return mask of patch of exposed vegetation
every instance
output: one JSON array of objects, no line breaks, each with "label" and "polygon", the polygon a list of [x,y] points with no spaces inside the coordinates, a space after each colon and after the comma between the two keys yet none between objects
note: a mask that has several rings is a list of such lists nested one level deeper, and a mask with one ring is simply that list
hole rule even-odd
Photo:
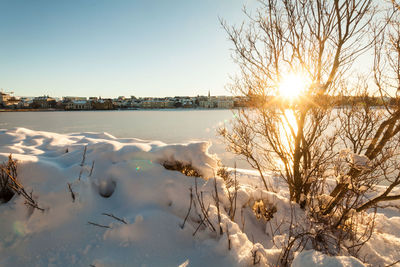
[{"label": "patch of exposed vegetation", "polygon": [[23,196],[25,199],[25,204],[29,207],[43,211],[45,210],[39,207],[36,200],[34,199],[32,191],[28,194],[24,187],[17,178],[17,161],[12,159],[11,153],[7,162],[3,162],[0,166],[0,202],[6,202],[10,201],[15,194]]},{"label": "patch of exposed vegetation", "polygon": [[11,181],[9,177],[17,177],[17,168],[16,161],[13,160],[11,155],[10,154],[8,161],[9,162],[3,162],[0,166],[0,203],[6,203],[11,200],[15,193],[12,189]]},{"label": "patch of exposed vegetation", "polygon": [[252,209],[257,219],[260,220],[261,218],[265,220],[263,221],[269,221],[274,217],[274,213],[278,212],[277,211],[277,207],[271,204],[264,200],[260,199],[255,201],[253,206]]},{"label": "patch of exposed vegetation", "polygon": [[177,161],[169,162],[171,161],[166,161],[161,165],[163,165],[165,169],[169,170],[178,171],[187,176],[196,177],[202,177],[202,176],[198,170],[194,168],[191,164],[185,164],[181,162]]}]

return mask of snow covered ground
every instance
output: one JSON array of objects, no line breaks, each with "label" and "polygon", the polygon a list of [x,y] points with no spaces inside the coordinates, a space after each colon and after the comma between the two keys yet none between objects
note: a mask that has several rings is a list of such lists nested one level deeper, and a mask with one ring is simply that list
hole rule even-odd
[{"label": "snow covered ground", "polygon": [[[0,130],[0,162],[5,162],[10,154],[18,161],[18,178],[28,192],[32,193],[38,204],[45,212],[26,206],[21,196],[15,196],[8,202],[0,205],[0,266],[222,266],[272,266],[278,264],[282,246],[287,242],[287,234],[293,209],[287,199],[288,193],[279,181],[270,176],[277,193],[266,192],[256,172],[248,170],[237,170],[237,196],[233,211],[230,199],[233,188],[228,186],[220,176],[215,179],[218,168],[218,159],[207,152],[210,144],[206,142],[197,142],[182,144],[166,144],[156,141],[148,141],[131,138],[118,139],[106,133],[91,133],[63,134],[35,131],[22,128],[15,128],[10,130]],[[365,260],[375,266],[384,266],[400,259],[400,214],[397,209],[390,208],[378,214],[376,230],[371,239],[360,252]],[[364,266],[359,260],[349,256],[330,257],[314,250],[305,250],[296,255],[292,266]],[[204,178],[189,177],[177,171],[168,170],[162,165],[166,163],[179,162],[193,166]],[[254,204],[263,199],[263,205],[276,208],[269,221],[257,218],[253,210]],[[206,211],[208,218],[203,217],[201,203]],[[302,217],[301,210],[295,210]]]}]

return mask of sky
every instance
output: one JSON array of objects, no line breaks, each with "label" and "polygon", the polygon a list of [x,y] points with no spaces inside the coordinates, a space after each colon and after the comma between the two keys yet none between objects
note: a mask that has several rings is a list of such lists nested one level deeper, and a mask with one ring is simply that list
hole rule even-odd
[{"label": "sky", "polygon": [[56,97],[67,96],[95,96],[110,97],[134,95],[140,97],[147,96],[206,95],[210,89],[212,95],[228,95],[226,88],[230,77],[237,69],[230,56],[232,46],[220,24],[219,17],[223,18],[230,24],[240,24],[245,18],[242,9],[244,5],[251,7],[255,5],[256,0],[108,0],[71,0],[65,1],[43,0],[0,0],[0,87],[5,91],[13,91],[16,96],[29,96],[48,95]]}]

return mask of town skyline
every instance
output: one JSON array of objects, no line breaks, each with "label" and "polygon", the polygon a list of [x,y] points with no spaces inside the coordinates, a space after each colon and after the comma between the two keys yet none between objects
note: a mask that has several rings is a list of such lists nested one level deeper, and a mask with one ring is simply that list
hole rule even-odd
[{"label": "town skyline", "polygon": [[9,111],[12,110],[102,110],[125,109],[160,109],[183,108],[207,108],[228,109],[243,106],[243,98],[223,95],[217,96],[212,96],[209,90],[207,96],[201,95],[193,96],[153,97],[149,96],[145,97],[137,97],[132,95],[129,97],[121,96],[109,98],[110,97],[84,96],[71,96],[53,97],[48,95],[28,97],[26,96],[13,96],[14,92],[5,92],[0,90],[0,109]]},{"label": "town skyline", "polygon": [[130,93],[123,95],[114,94],[104,95],[71,94],[69,95],[55,95],[46,93],[42,93],[31,95],[27,95],[21,94],[12,88],[0,88],[0,93],[4,93],[9,94],[15,97],[25,97],[31,98],[45,96],[50,96],[54,98],[60,99],[64,97],[84,97],[88,98],[92,97],[109,98],[117,98],[122,96],[125,97],[129,97],[134,96],[138,98],[146,98],[150,97],[155,98],[176,97],[183,96],[207,96],[209,93],[214,96],[234,96],[226,89],[225,93],[217,94],[213,94],[213,90],[201,90],[202,93],[197,94],[189,93],[177,95],[169,94],[171,95],[148,95],[144,94],[142,95],[138,94]]}]

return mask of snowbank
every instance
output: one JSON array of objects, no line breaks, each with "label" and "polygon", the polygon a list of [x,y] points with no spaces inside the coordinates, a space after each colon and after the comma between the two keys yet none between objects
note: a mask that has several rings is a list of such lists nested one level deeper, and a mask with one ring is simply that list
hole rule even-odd
[{"label": "snowbank", "polygon": [[[221,178],[211,179],[217,171],[218,161],[215,155],[208,154],[209,142],[199,142],[167,145],[161,142],[126,138],[118,139],[106,133],[81,133],[64,135],[16,128],[9,130],[0,130],[0,162],[6,161],[10,153],[18,160],[18,178],[45,211],[34,210],[26,206],[22,197],[15,196],[10,202],[0,205],[0,266],[69,266],[73,265],[84,266],[247,266],[254,264],[264,266],[278,265],[282,246],[286,242],[291,212],[290,204],[287,200],[287,191],[282,188],[276,193],[265,191],[257,173],[238,169],[237,178],[240,185],[237,192],[236,207],[234,215],[228,211],[230,190]],[[378,245],[386,239],[387,246],[378,248],[371,241],[364,251],[377,264],[394,262],[400,255],[400,219],[396,213],[389,219],[383,214],[378,214],[379,225],[395,226],[388,230],[378,227],[381,234],[373,238]],[[361,266],[361,262],[351,257],[330,257],[315,251],[304,251],[296,257],[292,266],[319,266],[326,264],[330,266]],[[190,189],[196,199],[195,185],[208,211],[209,221],[217,230],[213,231],[199,217],[199,205],[193,207],[183,228],[183,224],[191,202]],[[163,163],[176,161],[193,166],[204,178],[188,177],[179,172],[167,170],[163,167]],[[260,199],[267,207],[275,207],[277,211],[267,223],[254,215],[253,206]],[[215,187],[219,195],[220,219],[215,199]],[[280,188],[279,180],[273,180],[275,188]],[[219,234],[218,225],[220,221],[223,234]]]},{"label": "snowbank", "polygon": [[341,266],[345,267],[349,266],[358,267],[365,266],[359,260],[353,257],[345,257],[341,256],[333,257],[327,256],[318,251],[310,250],[299,253],[293,262],[292,267],[318,266],[331,267]]}]

